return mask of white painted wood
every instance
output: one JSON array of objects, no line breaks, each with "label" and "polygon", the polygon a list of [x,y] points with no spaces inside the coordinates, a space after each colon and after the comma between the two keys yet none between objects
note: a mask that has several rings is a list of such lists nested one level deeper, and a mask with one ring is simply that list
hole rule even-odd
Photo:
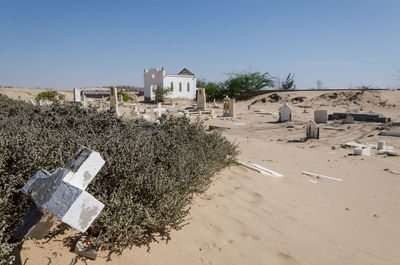
[{"label": "white painted wood", "polygon": [[318,178],[322,178],[338,181],[342,181],[342,179],[331,177],[318,174],[314,173],[308,172],[303,171],[302,173],[306,175],[307,175]]}]

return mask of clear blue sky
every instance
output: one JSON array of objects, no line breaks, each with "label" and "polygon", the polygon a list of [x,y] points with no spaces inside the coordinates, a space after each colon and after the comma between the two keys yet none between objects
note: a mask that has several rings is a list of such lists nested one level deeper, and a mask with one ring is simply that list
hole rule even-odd
[{"label": "clear blue sky", "polygon": [[400,86],[394,75],[400,68],[400,0],[351,0],[313,1],[309,0],[253,1],[189,1],[144,1],[26,0],[0,0],[0,84],[25,87],[67,88],[103,85],[143,85],[143,68],[166,66],[167,72],[175,73],[186,67],[197,75],[211,81],[220,81],[225,79],[227,73],[235,71],[255,71],[266,72],[283,77],[290,72],[296,74],[295,79],[298,88],[309,88],[315,86],[315,80],[322,80],[328,88],[346,88],[350,86],[369,85],[386,88]]}]

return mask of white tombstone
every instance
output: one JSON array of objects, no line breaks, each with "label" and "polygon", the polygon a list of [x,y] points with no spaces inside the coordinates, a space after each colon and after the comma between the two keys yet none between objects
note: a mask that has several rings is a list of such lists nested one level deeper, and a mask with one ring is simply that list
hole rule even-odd
[{"label": "white tombstone", "polygon": [[74,102],[81,102],[81,90],[77,88],[75,88],[73,89],[74,97]]},{"label": "white tombstone", "polygon": [[31,197],[37,208],[46,210],[65,223],[81,232],[85,232],[101,211],[104,206],[101,202],[85,191],[86,188],[104,164],[105,162],[101,157],[99,153],[84,147],[82,147],[75,156],[75,157],[68,165],[66,169],[62,168],[58,168],[52,174],[44,170],[40,170],[28,181],[22,189],[22,192]]},{"label": "white tombstone", "polygon": [[138,109],[138,107],[135,103],[135,105],[133,105],[132,116],[136,117],[140,115],[140,113]]},{"label": "white tombstone", "polygon": [[122,94],[118,94],[118,102],[121,102],[119,103],[123,102],[123,98]]},{"label": "white tombstone", "polygon": [[218,106],[215,99],[213,101],[212,108],[217,108]]},{"label": "white tombstone", "polygon": [[285,98],[283,106],[280,108],[279,115],[279,122],[291,121],[292,119],[292,109],[287,103]]},{"label": "white tombstone", "polygon": [[327,123],[328,119],[328,114],[327,110],[315,110],[314,113],[314,121],[317,123]]},{"label": "white tombstone", "polygon": [[198,88],[197,99],[197,109],[200,110],[205,110],[206,108],[206,98],[205,89],[203,88]]},{"label": "white tombstone", "polygon": [[307,123],[306,128],[306,139],[314,138],[315,139],[319,139],[319,128],[315,122],[316,121],[311,120]]}]

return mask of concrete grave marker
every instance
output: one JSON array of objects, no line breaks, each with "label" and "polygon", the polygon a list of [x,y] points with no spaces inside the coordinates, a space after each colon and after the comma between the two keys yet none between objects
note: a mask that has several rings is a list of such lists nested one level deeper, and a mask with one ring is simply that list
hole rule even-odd
[{"label": "concrete grave marker", "polygon": [[354,155],[356,156],[360,155],[365,156],[370,156],[371,152],[371,148],[369,147],[358,147],[354,149]]},{"label": "concrete grave marker", "polygon": [[74,88],[73,90],[74,98],[74,102],[81,102],[81,90],[77,88]]},{"label": "concrete grave marker", "polygon": [[122,94],[117,94],[118,96],[118,102],[123,102],[123,98]]},{"label": "concrete grave marker", "polygon": [[114,109],[117,116],[119,116],[118,102],[117,99],[117,88],[115,87],[111,87],[110,90],[111,90],[110,93],[110,105],[111,109]]},{"label": "concrete grave marker", "polygon": [[226,117],[234,117],[236,116],[235,105],[235,99],[230,99],[228,96],[225,96],[224,100],[223,98],[223,116]]},{"label": "concrete grave marker", "polygon": [[166,109],[164,108],[162,108],[161,103],[158,103],[158,104],[157,108],[153,108],[153,113],[154,111],[155,117],[156,119],[161,118],[162,114],[162,112],[166,111]]},{"label": "concrete grave marker", "polygon": [[218,108],[218,106],[215,99],[213,101],[212,108]]},{"label": "concrete grave marker", "polygon": [[316,121],[311,120],[307,123],[306,128],[306,139],[312,139],[310,138],[319,139],[319,128],[315,122]]},{"label": "concrete grave marker", "polygon": [[314,121],[317,123],[327,123],[328,119],[328,114],[327,110],[315,110],[314,113]]},{"label": "concrete grave marker", "polygon": [[82,147],[65,169],[61,168],[56,169],[52,174],[44,170],[38,171],[25,185],[22,189],[22,192],[31,197],[38,209],[42,211],[44,210],[50,213],[65,223],[81,232],[85,232],[101,211],[104,206],[101,202],[85,191],[86,188],[104,164],[105,162],[101,157],[99,153],[91,150],[85,147]]},{"label": "concrete grave marker", "polygon": [[286,99],[285,98],[283,106],[280,108],[279,115],[279,122],[291,121],[292,119],[292,109],[287,103]]},{"label": "concrete grave marker", "polygon": [[197,109],[200,110],[205,110],[206,106],[206,98],[205,89],[203,88],[198,88],[197,99]]}]

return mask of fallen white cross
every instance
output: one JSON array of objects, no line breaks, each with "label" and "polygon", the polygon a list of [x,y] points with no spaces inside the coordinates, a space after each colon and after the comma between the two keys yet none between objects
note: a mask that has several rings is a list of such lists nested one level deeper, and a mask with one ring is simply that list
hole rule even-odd
[{"label": "fallen white cross", "polygon": [[306,175],[307,175],[318,178],[322,178],[338,181],[342,181],[342,179],[331,177],[318,174],[314,173],[307,172],[303,171],[302,173]]},{"label": "fallen white cross", "polygon": [[239,164],[248,168],[256,171],[262,174],[266,174],[270,176],[279,177],[283,177],[283,175],[274,171],[271,170],[263,167],[259,165],[251,163],[240,161],[238,161]]},{"label": "fallen white cross", "polygon": [[104,164],[105,162],[101,157],[99,153],[83,147],[78,152],[75,157],[68,165],[66,169],[59,168],[52,174],[44,170],[38,171],[23,187],[22,192],[30,196],[38,208],[46,210],[55,216],[63,222],[80,231],[85,232],[101,211],[104,205],[90,194],[85,191],[86,188]]}]

